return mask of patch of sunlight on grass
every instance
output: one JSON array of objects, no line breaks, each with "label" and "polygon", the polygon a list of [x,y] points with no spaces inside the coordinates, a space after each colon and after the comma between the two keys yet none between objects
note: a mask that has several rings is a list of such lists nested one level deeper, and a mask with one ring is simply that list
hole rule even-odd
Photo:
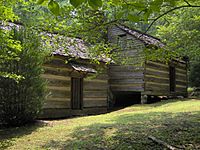
[{"label": "patch of sunlight on grass", "polygon": [[200,137],[199,133],[200,131],[200,101],[195,99],[186,99],[184,100],[168,100],[153,104],[135,105],[116,111],[101,115],[80,117],[53,121],[44,121],[43,123],[34,125],[17,128],[12,128],[0,130],[0,149],[9,149],[13,150],[20,149],[67,149],[79,149],[83,150],[88,149],[94,150],[99,149],[139,149],[148,149],[159,150],[164,148],[148,140],[148,135],[152,135],[173,145],[179,146],[185,149],[200,149],[199,141]]}]

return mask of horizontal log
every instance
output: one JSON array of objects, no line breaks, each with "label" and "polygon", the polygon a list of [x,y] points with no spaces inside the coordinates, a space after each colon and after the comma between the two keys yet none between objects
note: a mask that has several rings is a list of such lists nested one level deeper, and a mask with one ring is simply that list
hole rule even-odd
[{"label": "horizontal log", "polygon": [[109,71],[109,75],[117,74],[126,73],[130,74],[133,73],[143,73],[144,71],[144,69],[134,69],[136,70],[132,69],[127,69],[123,68],[125,69],[117,69],[119,70],[115,69],[117,70],[111,69]]},{"label": "horizontal log", "polygon": [[48,93],[48,97],[46,98],[51,98],[49,97],[56,98],[67,98],[65,97],[70,98],[71,96],[71,92],[69,91],[65,91],[53,90],[49,90]]},{"label": "horizontal log", "polygon": [[181,76],[176,74],[176,80],[188,81],[187,80],[187,76]]},{"label": "horizontal log", "polygon": [[169,74],[169,70],[167,70],[156,68],[158,69],[151,68],[147,68],[146,67],[145,72],[151,71],[152,72],[156,72],[157,74],[157,72]]},{"label": "horizontal log", "polygon": [[51,86],[47,86],[47,89],[50,90],[64,91],[70,91],[71,89],[72,88],[68,86],[64,87]]},{"label": "horizontal log", "polygon": [[84,91],[89,91],[92,90],[90,91],[97,90],[107,90],[108,86],[108,84],[84,84],[83,87]]},{"label": "horizontal log", "polygon": [[111,84],[143,84],[144,82],[144,80],[140,78],[138,79],[128,79],[124,78],[126,79],[110,79],[109,82]]},{"label": "horizontal log", "polygon": [[72,78],[67,76],[63,76],[48,74],[41,74],[41,77],[45,79],[54,79],[61,80],[70,81],[71,79]]},{"label": "horizontal log", "polygon": [[153,77],[145,76],[145,83],[149,82],[160,83],[168,83],[169,85],[169,79],[167,78],[161,78]]},{"label": "horizontal log", "polygon": [[70,101],[63,102],[61,101],[47,101],[49,102],[45,102],[43,106],[43,109],[48,108],[70,108],[71,106],[71,105]]},{"label": "horizontal log", "polygon": [[176,72],[176,75],[186,77],[188,75],[186,74]]},{"label": "horizontal log", "polygon": [[162,86],[167,88],[167,86],[168,88],[170,84],[168,83],[164,83],[150,82],[145,82],[145,86],[148,86],[153,87],[151,86],[161,87]]},{"label": "horizontal log", "polygon": [[186,69],[182,69],[176,68],[176,72],[179,73],[183,74],[187,74],[187,70]]},{"label": "horizontal log", "polygon": [[102,106],[100,107],[105,106],[109,105],[107,104],[107,100],[102,101],[104,100],[84,100],[83,105],[85,107],[97,107]]},{"label": "horizontal log", "polygon": [[187,82],[185,81],[186,82],[178,81],[176,79],[176,85],[185,86],[186,87],[187,86]]},{"label": "horizontal log", "polygon": [[146,91],[142,93],[145,95],[149,95],[160,96],[170,96],[170,92],[165,90],[163,91],[159,90],[161,91],[154,91],[148,90],[150,91],[146,90],[144,90]]},{"label": "horizontal log", "polygon": [[169,92],[169,88],[170,89],[169,85],[162,85],[162,86],[151,84],[146,84],[145,87],[145,91],[152,91],[159,92],[161,91],[164,92],[162,91]]},{"label": "horizontal log", "polygon": [[185,85],[176,85],[177,88],[185,88],[186,90],[187,86]]},{"label": "horizontal log", "polygon": [[46,65],[43,65],[43,68],[46,70],[52,70],[57,71],[70,72],[73,70],[71,67],[67,68],[69,67],[61,68],[59,66],[55,67],[55,65],[53,66],[48,64],[44,64]]},{"label": "horizontal log", "polygon": [[109,65],[109,70],[111,70],[115,71],[116,70],[117,71],[122,69],[131,70],[144,70],[144,67],[140,66],[130,65]]},{"label": "horizontal log", "polygon": [[93,79],[84,79],[84,84],[93,84],[97,83],[102,84],[108,84],[108,80],[103,79],[105,80]]},{"label": "horizontal log", "polygon": [[48,79],[47,82],[48,86],[52,86],[65,87],[70,87],[71,85],[71,80],[62,80],[52,79]]},{"label": "horizontal log", "polygon": [[97,98],[89,97],[83,97],[83,101],[107,101],[107,97],[95,97]]},{"label": "horizontal log", "polygon": [[110,84],[110,87],[144,87],[144,84],[142,83],[138,83],[136,84],[132,83],[128,83],[126,84]]},{"label": "horizontal log", "polygon": [[67,97],[63,98],[60,98],[54,97],[55,98],[51,97],[47,97],[45,100],[46,102],[51,101],[63,101],[61,102],[71,101],[71,98]]},{"label": "horizontal log", "polygon": [[84,91],[83,94],[84,99],[85,98],[89,97],[94,98],[96,98],[101,97],[99,98],[103,97],[107,97],[108,93],[107,91]]},{"label": "horizontal log", "polygon": [[169,78],[169,72],[158,72],[150,70],[146,70],[145,75],[150,75],[159,76],[163,78]]},{"label": "horizontal log", "polygon": [[176,79],[176,82],[181,82],[187,84],[188,82],[189,81],[185,80]]},{"label": "horizontal log", "polygon": [[130,77],[128,78],[132,77],[134,78],[137,77],[143,77],[144,75],[144,73],[142,72],[111,72],[108,74],[112,77],[109,78],[121,77],[125,77],[123,78]]},{"label": "horizontal log", "polygon": [[185,70],[187,69],[187,65],[185,64],[180,63],[176,63],[175,67],[176,65],[176,69],[177,68]]},{"label": "horizontal log", "polygon": [[146,68],[150,67],[155,68],[161,68],[165,70],[168,70],[169,68],[168,64],[158,62],[154,61],[147,61],[146,64]]},{"label": "horizontal log", "polygon": [[145,74],[145,78],[153,78],[163,80],[169,80],[169,75],[168,77],[164,77],[156,75],[153,75]]},{"label": "horizontal log", "polygon": [[142,79],[143,81],[144,77],[144,73],[141,77],[141,75],[137,76],[110,76],[110,79],[108,80],[115,80],[128,79],[137,79],[135,80],[140,79]]},{"label": "horizontal log", "polygon": [[113,91],[128,91],[126,92],[130,91],[135,92],[140,92],[144,91],[144,88],[142,87],[135,87],[121,86],[112,86],[109,88]]},{"label": "horizontal log", "polygon": [[84,81],[84,83],[83,87],[87,89],[88,88],[93,88],[91,87],[95,88],[99,88],[102,89],[103,88],[107,88],[108,86],[108,84],[104,82],[89,82],[85,81],[87,82]]}]

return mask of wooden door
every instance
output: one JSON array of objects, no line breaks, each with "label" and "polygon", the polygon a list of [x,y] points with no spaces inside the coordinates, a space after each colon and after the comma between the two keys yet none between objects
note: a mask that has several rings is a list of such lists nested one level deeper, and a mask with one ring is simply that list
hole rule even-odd
[{"label": "wooden door", "polygon": [[176,74],[175,67],[174,66],[170,66],[169,69],[170,83],[170,92],[175,92],[176,82]]},{"label": "wooden door", "polygon": [[72,109],[82,109],[83,101],[83,79],[81,78],[72,78],[71,81],[72,84],[70,85],[72,85],[71,90],[72,95],[71,98],[71,105]]}]

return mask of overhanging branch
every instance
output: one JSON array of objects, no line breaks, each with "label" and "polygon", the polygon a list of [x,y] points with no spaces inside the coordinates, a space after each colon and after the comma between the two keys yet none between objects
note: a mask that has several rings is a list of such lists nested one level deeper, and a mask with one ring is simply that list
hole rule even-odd
[{"label": "overhanging branch", "polygon": [[[200,8],[200,6],[196,5],[198,6],[194,5],[190,5],[188,2],[188,5],[184,5],[182,6],[176,7],[165,12],[156,18],[154,19],[153,20],[151,23],[148,27],[146,31],[144,32],[147,33],[154,23],[161,18],[169,13],[178,9],[185,8]],[[186,0],[185,2],[187,2]]]}]

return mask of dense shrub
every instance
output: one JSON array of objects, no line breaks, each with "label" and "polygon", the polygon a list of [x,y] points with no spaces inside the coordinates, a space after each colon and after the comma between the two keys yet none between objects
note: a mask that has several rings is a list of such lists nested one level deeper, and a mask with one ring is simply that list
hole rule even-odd
[{"label": "dense shrub", "polygon": [[191,87],[200,87],[200,62],[198,61],[191,63],[189,77],[189,83]]},{"label": "dense shrub", "polygon": [[45,93],[45,82],[40,76],[43,71],[42,66],[44,62],[45,54],[44,50],[42,50],[40,40],[36,34],[32,31],[22,29],[18,30],[14,30],[13,38],[21,42],[22,49],[18,56],[19,60],[13,60],[7,61],[1,64],[0,71],[12,73],[21,76],[21,79],[17,80],[12,78],[4,77],[0,77],[0,92],[1,122],[5,123],[10,126],[19,126],[34,120],[38,115],[42,106]]}]

